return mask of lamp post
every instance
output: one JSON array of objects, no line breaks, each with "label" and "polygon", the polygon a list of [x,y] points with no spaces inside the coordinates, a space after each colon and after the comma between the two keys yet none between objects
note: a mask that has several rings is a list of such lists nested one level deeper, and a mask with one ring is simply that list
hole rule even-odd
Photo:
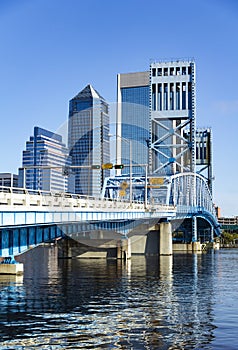
[{"label": "lamp post", "polygon": [[114,135],[108,134],[109,137],[116,137],[116,143],[118,138],[125,142],[129,144],[129,161],[130,177],[130,195],[129,193],[130,205],[132,202],[132,141],[125,138],[119,135]]}]

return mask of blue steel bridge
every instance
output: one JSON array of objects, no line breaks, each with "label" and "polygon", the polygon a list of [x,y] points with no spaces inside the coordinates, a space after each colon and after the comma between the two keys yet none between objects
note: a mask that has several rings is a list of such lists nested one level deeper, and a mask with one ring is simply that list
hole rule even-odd
[{"label": "blue steel bridge", "polygon": [[162,225],[170,223],[170,228],[165,230],[165,234],[177,241],[185,243],[194,242],[213,241],[215,237],[220,235],[220,230],[210,192],[206,182],[202,176],[194,173],[185,173],[164,177],[154,177],[132,176],[132,186],[129,186],[130,177],[126,175],[118,176],[106,179],[103,189],[101,198],[97,198],[67,193],[57,193],[16,188],[0,187],[0,257],[16,256],[44,242],[49,242],[62,238],[71,238],[86,247],[92,247],[99,249],[110,249],[118,246],[118,242],[125,242],[138,235],[145,235],[150,231],[160,228],[162,235]]}]

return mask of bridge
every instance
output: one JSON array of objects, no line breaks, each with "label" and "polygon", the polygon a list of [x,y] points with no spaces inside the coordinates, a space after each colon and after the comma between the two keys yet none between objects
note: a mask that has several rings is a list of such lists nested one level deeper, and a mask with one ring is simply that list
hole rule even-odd
[{"label": "bridge", "polygon": [[[131,255],[130,240],[137,240],[152,231],[160,231],[160,254],[172,254],[172,238],[175,242],[188,243],[194,243],[205,240],[212,242],[215,236],[220,236],[220,231],[209,189],[203,177],[194,173],[184,173],[162,178],[133,176],[132,181],[133,198],[129,200],[126,195],[127,191],[124,186],[125,197],[121,195],[122,188],[128,180],[126,175],[106,179],[101,198],[97,198],[75,194],[28,190],[21,188],[0,187],[0,257],[16,256],[42,243],[54,241],[63,238],[69,238],[80,246],[80,253],[86,253],[90,246],[95,251],[106,252],[110,255],[115,248],[117,258],[121,253]],[[66,254],[69,254],[69,246],[67,245],[68,250]]]}]

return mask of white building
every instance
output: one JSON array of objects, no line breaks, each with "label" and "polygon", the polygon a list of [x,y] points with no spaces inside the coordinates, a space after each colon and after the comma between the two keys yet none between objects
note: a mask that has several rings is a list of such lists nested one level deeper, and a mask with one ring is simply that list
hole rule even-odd
[{"label": "white building", "polygon": [[64,169],[70,165],[70,159],[68,155],[68,150],[62,140],[62,136],[41,128],[35,126],[34,131],[34,136],[29,137],[31,138],[26,143],[26,148],[23,152],[22,161],[22,168],[19,169],[19,187],[26,187],[27,189],[51,191],[64,192],[68,192],[68,176],[65,176]]}]

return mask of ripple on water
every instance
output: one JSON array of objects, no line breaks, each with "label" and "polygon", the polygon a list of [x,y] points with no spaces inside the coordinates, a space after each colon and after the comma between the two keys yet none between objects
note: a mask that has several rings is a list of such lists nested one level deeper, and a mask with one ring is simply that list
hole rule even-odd
[{"label": "ripple on water", "polygon": [[[221,344],[227,349],[236,349],[237,321],[237,307],[236,290],[238,284],[231,270],[231,262],[235,272],[238,262],[238,252],[225,252],[221,251],[216,254],[188,255],[184,254],[174,255],[172,259],[133,257],[131,262],[127,263],[96,260],[82,261],[78,260],[56,261],[52,248],[37,249],[37,253],[24,256],[26,269],[23,281],[0,280],[0,338],[0,349],[17,349],[122,349],[219,349]],[[43,264],[40,275],[36,276],[35,272],[39,266],[39,262]]]}]

